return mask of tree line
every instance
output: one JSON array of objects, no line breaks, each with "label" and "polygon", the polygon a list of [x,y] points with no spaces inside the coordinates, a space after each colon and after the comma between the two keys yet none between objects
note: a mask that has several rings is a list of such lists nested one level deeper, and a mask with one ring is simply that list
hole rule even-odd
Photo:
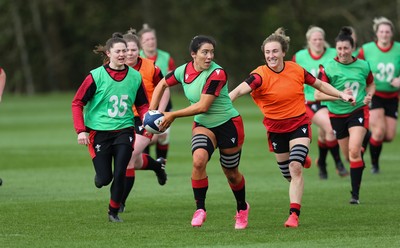
[{"label": "tree line", "polygon": [[188,46],[191,38],[199,34],[213,35],[217,42],[215,61],[227,70],[231,87],[241,82],[253,68],[263,63],[263,56],[260,49],[264,39],[279,27],[284,27],[291,38],[290,49],[285,59],[290,60],[292,55],[298,50],[306,46],[305,33],[310,25],[321,26],[326,32],[326,40],[332,44],[341,27],[349,25],[356,29],[359,44],[373,40],[372,21],[375,17],[384,16],[392,20],[396,27],[395,37],[399,37],[400,25],[400,0],[357,0],[347,1],[343,0],[331,1],[303,0],[271,0],[267,1],[251,0],[142,0],[138,1],[126,0],[102,1],[88,0],[84,1],[70,0],[1,0],[0,5],[1,14],[0,19],[1,32],[0,39],[0,65],[7,73],[7,81],[6,92],[20,94],[30,94],[60,91],[75,91],[89,71],[102,63],[101,57],[91,52],[96,45],[103,44],[115,32],[126,32],[130,27],[140,30],[143,24],[147,23],[157,30],[158,44],[161,49],[169,51],[178,65],[190,60]]}]

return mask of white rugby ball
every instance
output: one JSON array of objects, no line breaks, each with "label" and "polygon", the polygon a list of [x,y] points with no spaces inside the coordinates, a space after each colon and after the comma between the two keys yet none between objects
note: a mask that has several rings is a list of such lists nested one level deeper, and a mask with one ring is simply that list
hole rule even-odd
[{"label": "white rugby ball", "polygon": [[160,111],[156,110],[149,110],[145,115],[143,121],[143,125],[145,129],[149,132],[154,134],[158,134],[163,133],[159,128],[159,126],[163,120],[164,118],[164,116]]}]

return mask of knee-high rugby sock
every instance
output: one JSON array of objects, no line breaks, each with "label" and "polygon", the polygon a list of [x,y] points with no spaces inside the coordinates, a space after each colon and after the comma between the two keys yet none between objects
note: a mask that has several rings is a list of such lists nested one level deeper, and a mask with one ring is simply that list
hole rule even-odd
[{"label": "knee-high rugby sock", "polygon": [[328,151],[328,148],[326,143],[322,143],[322,142],[318,140],[318,147],[319,151],[318,160],[318,166],[322,167],[326,167],[326,159]]},{"label": "knee-high rugby sock", "polygon": [[379,159],[382,149],[382,141],[377,141],[372,138],[370,138],[370,149],[371,161],[372,165],[378,167],[379,165]]},{"label": "knee-high rugby sock", "polygon": [[364,167],[364,163],[361,159],[361,161],[354,161],[350,162],[350,171],[351,181],[352,191],[352,195],[358,199],[360,189],[362,178],[363,171],[365,166]]},{"label": "knee-high rugby sock", "polygon": [[125,205],[126,200],[128,197],[133,187],[135,180],[135,169],[133,168],[129,169],[127,169],[126,174],[125,180],[124,191],[121,203]]},{"label": "knee-high rugby sock", "polygon": [[242,174],[242,179],[240,183],[236,185],[229,183],[229,185],[234,195],[237,202],[237,209],[238,213],[240,210],[246,210],[247,208],[247,204],[245,198],[246,197],[245,192],[245,179],[243,175]]},{"label": "knee-high rugby sock", "polygon": [[203,179],[197,180],[193,180],[192,178],[192,185],[194,196],[194,198],[196,202],[196,208],[198,209],[202,209],[206,210],[205,205],[206,194],[208,189],[208,177]]}]

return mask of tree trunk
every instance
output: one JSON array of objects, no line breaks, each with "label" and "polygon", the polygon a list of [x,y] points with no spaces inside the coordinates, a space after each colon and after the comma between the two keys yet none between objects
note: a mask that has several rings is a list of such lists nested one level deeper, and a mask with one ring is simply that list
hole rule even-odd
[{"label": "tree trunk", "polygon": [[57,86],[55,78],[53,69],[51,68],[55,68],[54,61],[50,44],[47,39],[48,35],[44,32],[42,24],[42,20],[40,11],[38,7],[37,0],[30,0],[29,3],[30,8],[32,15],[34,28],[40,40],[40,42],[42,46],[45,59],[46,76],[47,76],[45,84],[47,89],[49,89],[53,91],[57,89]]},{"label": "tree trunk", "polygon": [[29,62],[29,56],[24,37],[23,32],[22,24],[20,15],[19,15],[17,3],[13,1],[13,2],[10,3],[10,9],[13,25],[15,31],[17,44],[20,51],[20,57],[22,66],[22,70],[25,78],[26,93],[29,95],[33,95],[35,92],[32,73],[31,66]]}]

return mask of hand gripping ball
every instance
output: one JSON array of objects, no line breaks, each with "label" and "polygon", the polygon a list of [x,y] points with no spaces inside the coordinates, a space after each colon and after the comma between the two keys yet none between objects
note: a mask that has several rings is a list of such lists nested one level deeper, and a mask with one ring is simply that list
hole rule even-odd
[{"label": "hand gripping ball", "polygon": [[145,129],[149,132],[155,134],[159,134],[164,132],[159,129],[159,126],[163,120],[164,116],[162,113],[157,110],[149,110],[145,115],[143,121],[143,125]]}]

